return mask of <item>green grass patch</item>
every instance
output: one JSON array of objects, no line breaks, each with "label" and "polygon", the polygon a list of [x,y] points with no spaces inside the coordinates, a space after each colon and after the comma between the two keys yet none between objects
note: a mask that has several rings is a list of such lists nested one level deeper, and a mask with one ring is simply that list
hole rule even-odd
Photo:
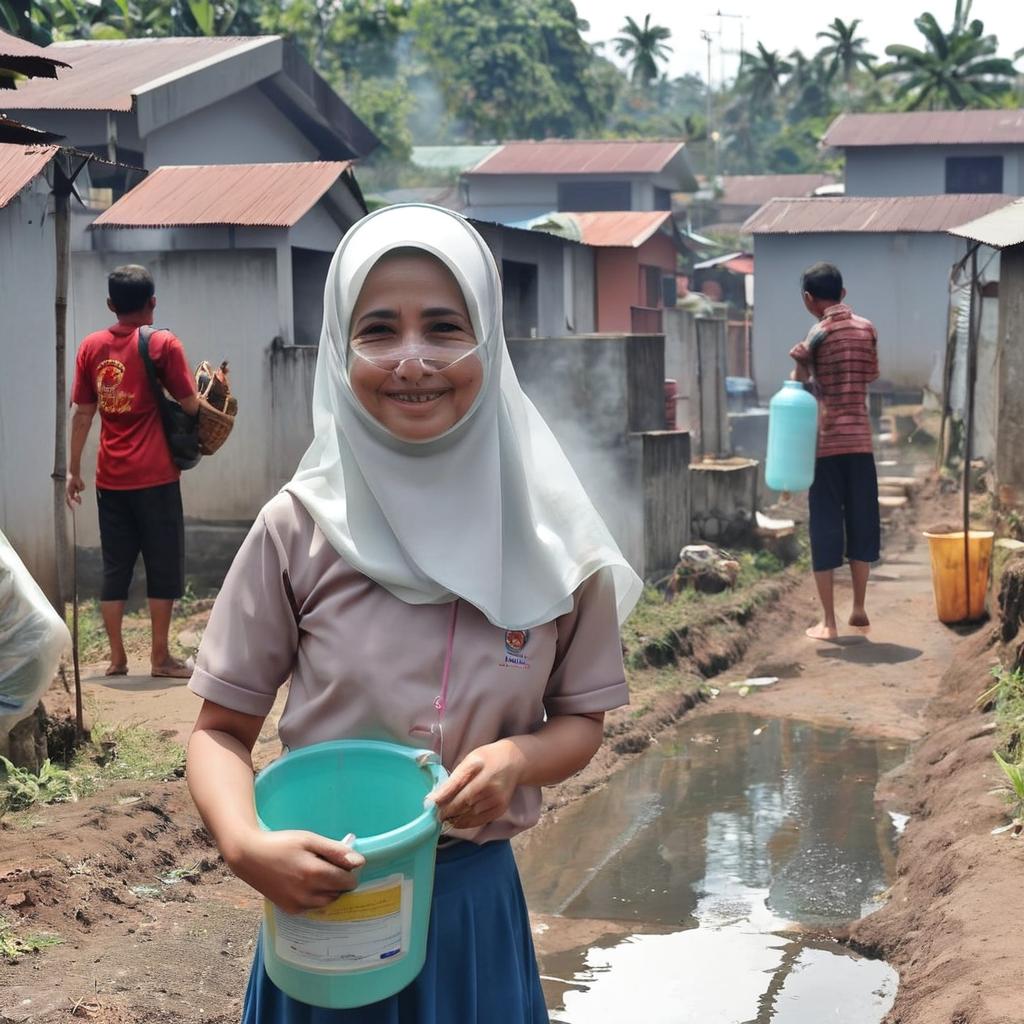
[{"label": "green grass patch", "polygon": [[995,711],[999,749],[1013,762],[1024,760],[1024,670],[1018,669],[1011,671],[1002,666],[996,666],[991,673],[995,683],[978,698],[978,705]]},{"label": "green grass patch", "polygon": [[44,933],[30,934],[23,937],[16,935],[10,923],[4,918],[0,916],[0,957],[9,962],[17,962],[23,955],[35,953],[59,945],[62,941],[59,936]]},{"label": "green grass patch", "polygon": [[98,791],[111,782],[124,780],[159,781],[181,776],[184,770],[185,750],[173,735],[165,735],[136,724],[111,725],[97,720],[92,729],[90,741],[78,750],[70,767],[76,791],[82,795]]},{"label": "green grass patch", "polygon": [[37,805],[69,801],[98,792],[114,782],[126,780],[161,781],[183,776],[186,752],[173,734],[165,735],[136,724],[113,725],[98,721],[93,725],[90,740],[76,750],[69,765],[65,768],[46,761],[38,774],[16,767],[5,758],[0,757],[0,818],[7,812],[15,813]]}]

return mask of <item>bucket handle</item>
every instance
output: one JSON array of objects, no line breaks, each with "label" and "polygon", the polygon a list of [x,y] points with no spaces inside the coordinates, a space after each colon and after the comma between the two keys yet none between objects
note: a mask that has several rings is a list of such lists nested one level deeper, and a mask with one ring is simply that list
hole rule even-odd
[{"label": "bucket handle", "polygon": [[[396,842],[393,837],[389,842],[381,842],[379,837],[363,839],[357,838],[349,844],[351,849],[363,855],[369,863],[386,850],[388,857],[404,853],[407,849],[421,841],[420,829],[411,828],[422,821],[424,816],[430,815],[436,824],[438,820],[438,811],[436,805],[432,803],[424,807],[423,813],[411,822],[396,831],[406,833]],[[449,777],[437,753],[431,750],[421,750],[409,749],[401,751],[402,755],[414,761],[419,768],[429,772],[431,779],[431,792]]]}]

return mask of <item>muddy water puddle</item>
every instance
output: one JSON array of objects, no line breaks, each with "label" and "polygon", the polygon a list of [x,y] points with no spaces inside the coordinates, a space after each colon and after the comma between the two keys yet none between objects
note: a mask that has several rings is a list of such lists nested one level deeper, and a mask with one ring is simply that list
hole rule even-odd
[{"label": "muddy water puddle", "polygon": [[541,968],[552,1020],[580,1024],[616,1024],[639,1016],[651,1024],[878,1024],[893,1003],[899,978],[887,964],[857,957],[833,942],[814,938],[814,931],[857,918],[875,908],[893,873],[895,830],[891,817],[874,804],[877,777],[904,760],[902,745],[857,739],[847,731],[731,713],[693,719],[615,776],[609,784],[568,808],[518,857],[531,910],[543,916]]}]

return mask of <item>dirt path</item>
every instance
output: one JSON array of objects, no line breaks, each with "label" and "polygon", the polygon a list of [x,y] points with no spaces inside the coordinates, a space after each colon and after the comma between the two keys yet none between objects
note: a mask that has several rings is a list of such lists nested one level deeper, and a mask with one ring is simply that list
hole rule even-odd
[{"label": "dirt path", "polygon": [[[104,1022],[203,1024],[236,1021],[259,912],[259,899],[226,871],[210,849],[181,781],[154,785],[127,782],[78,804],[43,808],[0,831],[0,914],[19,923],[19,933],[52,931],[62,936],[63,943],[13,965],[0,963],[0,1023],[28,1021],[50,1024],[75,1017]],[[755,634],[744,662],[715,680],[720,696],[692,713],[700,715],[731,708],[772,716],[801,718],[902,741],[922,739],[929,726],[926,709],[960,640],[934,620],[925,548],[909,534],[889,544],[886,561],[872,588],[869,605],[876,625],[872,637],[822,645],[806,640],[801,631],[816,617],[812,584],[807,580],[747,628]],[[198,703],[179,681],[138,678],[116,681],[91,678],[86,688],[99,718],[130,719],[185,737]],[[538,929],[540,954],[580,942],[578,930]],[[777,685],[742,697],[728,682],[765,674],[782,677]],[[270,721],[259,750],[259,761],[269,760],[276,752]],[[948,1017],[913,1017],[914,1024],[948,1024]],[[840,584],[839,607],[849,604],[848,586]],[[543,842],[543,825],[532,834],[530,843]]]}]

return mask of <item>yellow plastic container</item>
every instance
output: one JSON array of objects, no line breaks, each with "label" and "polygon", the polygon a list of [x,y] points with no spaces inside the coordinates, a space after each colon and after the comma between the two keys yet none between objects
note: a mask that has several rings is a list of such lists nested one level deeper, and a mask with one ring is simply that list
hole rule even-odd
[{"label": "yellow plastic container", "polygon": [[963,531],[945,534],[924,533],[929,543],[934,594],[938,619],[945,624],[983,618],[985,613],[994,538],[994,532],[971,530],[968,541],[970,608],[967,603],[967,584],[964,561],[964,536]]}]

